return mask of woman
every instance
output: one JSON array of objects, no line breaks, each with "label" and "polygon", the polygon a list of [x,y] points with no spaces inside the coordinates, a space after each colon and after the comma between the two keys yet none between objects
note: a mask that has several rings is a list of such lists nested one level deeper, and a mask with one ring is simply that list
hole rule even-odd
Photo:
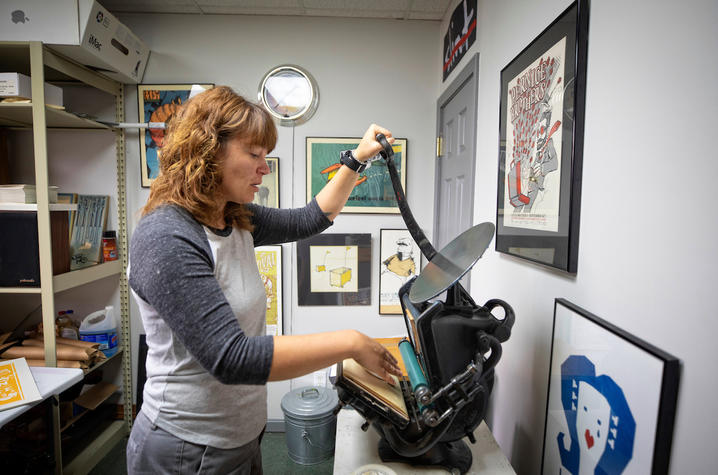
[{"label": "woman", "polygon": [[[148,343],[147,372],[142,409],[138,415],[127,446],[128,473],[261,473],[260,439],[266,424],[266,382],[298,377],[351,357],[387,380],[400,373],[395,359],[379,344],[358,331],[348,330],[309,335],[265,336],[265,293],[256,265],[254,246],[299,240],[324,231],[341,211],[359,175],[345,165],[306,207],[293,210],[270,209],[251,204],[264,175],[270,172],[264,156],[276,146],[277,129],[266,111],[223,86],[202,93],[187,102],[173,119],[160,156],[160,170],[131,241],[129,283],[140,309]],[[390,131],[372,124],[353,153],[356,160],[365,161],[381,149],[374,136],[381,131],[393,143]]]}]

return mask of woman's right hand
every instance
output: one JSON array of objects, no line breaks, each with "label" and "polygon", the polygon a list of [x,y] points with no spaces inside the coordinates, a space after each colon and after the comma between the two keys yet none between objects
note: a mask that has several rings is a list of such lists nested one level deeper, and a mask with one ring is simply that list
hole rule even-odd
[{"label": "woman's right hand", "polygon": [[364,134],[354,153],[355,158],[361,162],[365,162],[370,158],[378,154],[383,147],[376,139],[377,133],[382,133],[390,144],[394,143],[395,139],[390,131],[387,129],[375,124],[371,124]]},{"label": "woman's right hand", "polygon": [[393,380],[390,375],[401,377],[402,373],[398,365],[396,358],[382,345],[363,333],[357,332],[357,340],[354,351],[354,358],[357,362],[368,370],[383,378],[388,384],[393,384]]}]

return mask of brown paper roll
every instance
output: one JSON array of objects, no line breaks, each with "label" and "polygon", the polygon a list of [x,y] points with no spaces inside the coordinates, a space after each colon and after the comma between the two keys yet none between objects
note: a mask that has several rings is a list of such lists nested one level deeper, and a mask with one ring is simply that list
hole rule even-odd
[{"label": "brown paper roll", "polygon": [[[10,347],[1,354],[5,358],[19,358],[24,357],[27,359],[44,359],[44,347],[26,346]],[[58,360],[89,361],[90,357],[86,349],[75,347],[71,347],[63,345],[58,345],[56,353]]]},{"label": "brown paper roll", "polygon": [[[99,343],[81,341],[57,337],[56,342],[57,345],[61,344],[75,347],[97,349],[95,348],[99,348]],[[44,340],[37,338],[33,338],[31,339],[25,339],[22,344],[25,346],[44,346]]]},{"label": "brown paper roll", "polygon": [[85,341],[79,340],[68,339],[68,338],[57,337],[55,342],[62,344],[80,347],[87,348],[99,348],[99,343]]},{"label": "brown paper roll", "polygon": [[[86,353],[88,360],[98,350],[94,348],[90,347],[81,347],[63,344],[56,344],[56,349],[59,356],[60,350],[67,352],[76,352],[79,354],[78,350],[82,350]],[[27,339],[22,341],[22,345],[28,347],[44,347],[43,341],[34,339]]]},{"label": "brown paper roll", "polygon": [[[73,368],[86,369],[89,367],[86,363],[79,361],[57,360],[57,367],[62,368]],[[42,367],[46,366],[44,359],[26,359],[29,366]]]}]

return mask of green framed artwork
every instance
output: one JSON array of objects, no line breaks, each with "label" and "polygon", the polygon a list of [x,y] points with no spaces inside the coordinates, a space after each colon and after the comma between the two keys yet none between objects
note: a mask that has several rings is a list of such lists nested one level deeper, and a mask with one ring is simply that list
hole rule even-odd
[{"label": "green framed artwork", "polygon": [[[360,176],[341,213],[371,213],[400,214],[386,163],[382,160],[375,160]],[[307,202],[311,201],[314,196],[331,180],[341,166],[339,162],[340,153],[345,150],[355,149],[362,138],[343,138],[307,137],[306,142],[307,174]],[[393,145],[394,159],[403,189],[406,190],[406,175],[407,139],[397,138]]]}]

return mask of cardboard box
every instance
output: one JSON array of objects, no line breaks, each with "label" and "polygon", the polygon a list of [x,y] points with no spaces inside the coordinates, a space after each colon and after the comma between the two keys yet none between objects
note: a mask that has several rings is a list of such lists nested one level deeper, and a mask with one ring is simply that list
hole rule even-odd
[{"label": "cardboard box", "polygon": [[0,4],[0,41],[41,41],[68,57],[123,83],[139,83],[142,79],[149,55],[149,47],[100,4],[93,0],[4,0]]},{"label": "cardboard box", "polygon": [[[23,74],[10,72],[2,72],[0,75],[0,97],[16,97],[32,99],[31,78]],[[58,106],[63,106],[63,92],[61,88],[47,83],[44,83],[45,103]]]}]

